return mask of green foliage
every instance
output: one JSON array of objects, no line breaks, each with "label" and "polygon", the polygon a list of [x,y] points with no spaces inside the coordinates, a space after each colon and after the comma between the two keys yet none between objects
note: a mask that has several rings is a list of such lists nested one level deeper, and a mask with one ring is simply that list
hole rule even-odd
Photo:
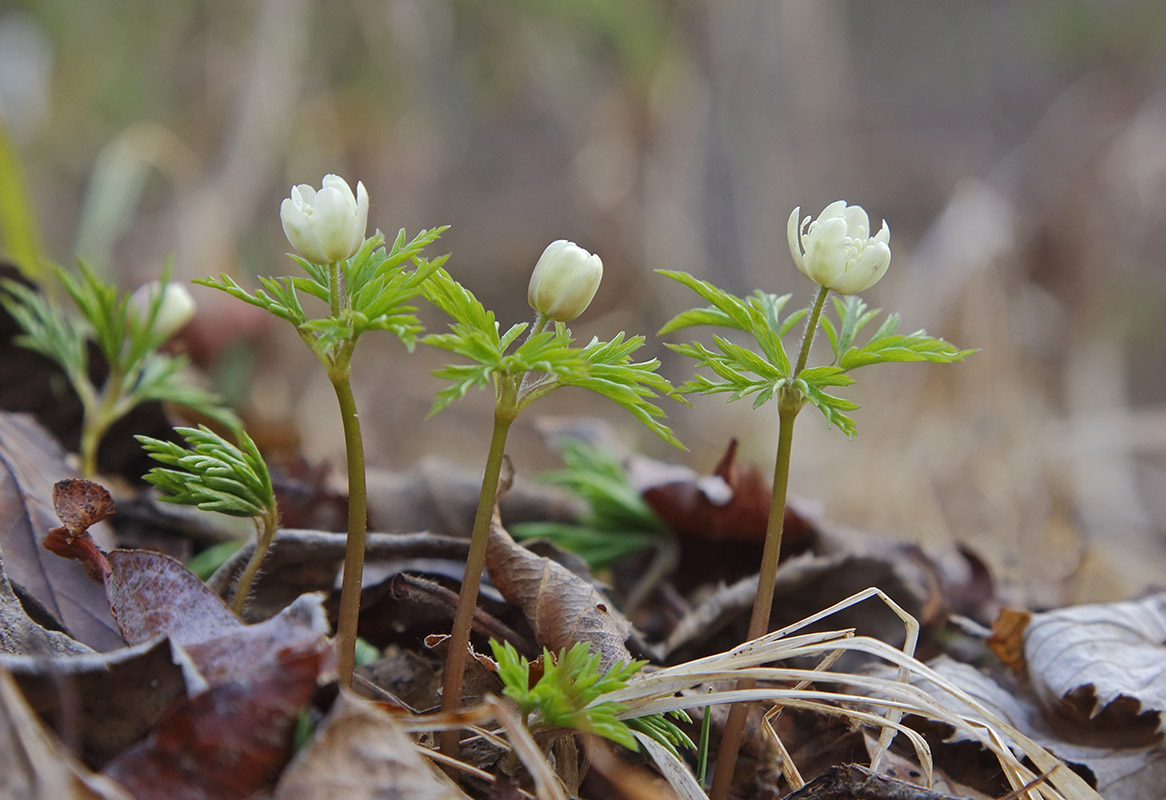
[{"label": "green foliage", "polygon": [[318,356],[334,363],[364,333],[374,330],[391,331],[411,350],[423,328],[410,301],[421,294],[425,283],[448,257],[442,256],[431,260],[420,255],[424,248],[438,239],[448,226],[423,230],[408,242],[403,228],[387,250],[381,233],[368,237],[356,254],[341,263],[344,290],[338,313],[310,319],[301,302],[301,292],[327,303],[331,303],[330,270],[327,265],[317,265],[295,255],[291,256],[307,275],[291,277],[259,277],[262,288],[249,293],[225,273],[216,278],[197,279],[196,283],[216,288],[290,322]]},{"label": "green foliage", "polygon": [[512,527],[511,532],[519,538],[546,538],[584,558],[593,569],[599,569],[643,550],[657,546],[667,527],[644,501],[639,492],[630,482],[620,460],[600,446],[569,439],[562,444],[562,456],[567,469],[543,476],[542,481],[566,488],[588,505],[588,512],[576,524],[544,522],[521,523]]},{"label": "green foliage", "polygon": [[[504,694],[514,700],[528,725],[534,732],[562,728],[593,733],[607,738],[633,750],[639,750],[633,730],[639,730],[675,752],[677,746],[693,747],[692,743],[680,729],[660,714],[627,720],[618,720],[616,716],[627,709],[620,703],[600,700],[603,695],[625,687],[628,680],[645,665],[644,661],[621,662],[600,673],[600,654],[592,654],[587,643],[580,642],[556,655],[543,649],[543,675],[533,687],[530,682],[530,663],[510,645],[491,640],[491,645],[504,686]],[[688,719],[682,714],[676,718]]]},{"label": "green foliage", "polygon": [[[83,403],[87,417],[101,416],[101,430],[142,402],[153,401],[172,402],[192,409],[230,427],[238,427],[238,418],[221,406],[218,396],[190,385],[182,376],[187,359],[157,352],[168,336],[155,330],[154,322],[161,307],[164,291],[157,291],[143,315],[129,306],[129,294],[120,294],[114,284],[104,282],[87,264],[79,261],[80,275],[75,276],[58,267],[54,271],[77,312],[69,313],[34,290],[16,281],[4,280],[0,300],[24,332],[15,342],[58,362]],[[100,390],[89,381],[89,342],[94,341],[109,367],[109,378]]]},{"label": "green foliage", "polygon": [[276,513],[276,500],[267,467],[253,441],[242,430],[238,433],[240,448],[204,426],[197,428],[181,427],[174,429],[184,437],[187,447],[141,435],[135,436],[152,458],[165,466],[152,468],[143,478],[161,491],[161,500],[171,503],[188,505],[237,517],[270,517]]},{"label": "green foliage", "polygon": [[681,393],[730,394],[730,401],[753,395],[755,408],[779,396],[796,403],[808,402],[818,408],[830,426],[836,426],[851,438],[856,432],[856,425],[848,413],[859,406],[826,390],[856,382],[846,373],[866,364],[917,361],[948,363],[960,360],[975,351],[959,349],[920,330],[908,336],[896,335],[899,317],[891,314],[864,346],[854,345],[856,335],[881,312],[868,309],[861,299],[853,295],[834,301],[837,323],[822,315],[818,323],[832,344],[835,357],[831,364],[802,370],[795,375],[782,339],[809,311],[804,308],[782,319],[781,313],[790,296],[777,296],[759,292],[742,299],[681,271],[659,271],[664,275],[685,285],[711,304],[705,308],[695,308],[677,315],[660,330],[661,335],[696,325],[719,325],[747,333],[755,340],[759,353],[714,334],[712,349],[698,342],[668,345],[672,350],[694,359],[712,373],[712,377],[699,374],[678,388]]},{"label": "green foliage", "polygon": [[562,386],[578,386],[605,396],[625,408],[657,435],[677,447],[682,447],[669,428],[659,420],[664,412],[652,402],[661,394],[671,395],[675,391],[669,382],[657,373],[659,361],[634,362],[630,356],[644,344],[643,336],[625,338],[622,332],[607,343],[594,339],[583,348],[574,347],[570,331],[561,323],[530,334],[515,347],[515,342],[530,327],[525,322],[510,326],[503,334],[493,312],[486,310],[475,296],[440,268],[425,285],[426,298],[451,317],[450,333],[426,335],[421,342],[453,352],[474,363],[445,366],[433,374],[452,383],[438,392],[431,414],[436,414],[474,388],[494,387],[496,399],[515,414],[534,400]]}]

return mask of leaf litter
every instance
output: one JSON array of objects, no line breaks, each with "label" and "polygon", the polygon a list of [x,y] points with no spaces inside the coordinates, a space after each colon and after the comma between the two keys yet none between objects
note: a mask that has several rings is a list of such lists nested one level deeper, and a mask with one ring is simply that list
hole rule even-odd
[{"label": "leaf litter", "polygon": [[[173,558],[146,551],[109,550],[108,522],[98,522],[93,546],[80,560],[108,559],[102,602],[127,645],[108,654],[92,653],[32,619],[0,575],[0,621],[16,654],[0,657],[0,675],[22,692],[4,713],[31,721],[31,734],[59,749],[65,741],[85,762],[61,759],[59,768],[72,782],[109,789],[62,790],[61,797],[123,797],[125,793],[88,769],[102,769],[138,798],[243,798],[266,789],[278,799],[332,792],[370,797],[388,785],[417,798],[466,796],[431,764],[438,762],[516,796],[564,797],[561,778],[574,785],[557,746],[552,761],[507,705],[487,695],[455,714],[418,714],[407,709],[436,705],[435,681],[423,679],[429,662],[418,644],[411,657],[410,704],[392,703],[394,715],[348,693],[335,700],[318,689],[332,680],[325,592],[334,594],[335,566],[342,554],[343,536],[315,531],[283,531],[272,550],[269,574],[255,587],[263,621],[245,625],[220,600],[232,580],[228,566],[208,586]],[[778,578],[797,621],[764,638],[717,653],[716,645],[733,636],[746,601],[706,583],[708,605],[692,604],[700,585],[665,583],[639,612],[659,649],[668,634],[689,627],[671,652],[691,659],[641,673],[626,688],[599,698],[624,703],[626,716],[685,708],[697,715],[709,705],[746,699],[810,718],[835,718],[886,732],[871,749],[896,776],[944,776],[936,766],[950,744],[921,735],[926,718],[947,726],[949,738],[973,741],[996,760],[1008,786],[1030,798],[1097,798],[1087,780],[1062,767],[1045,748],[1086,768],[1110,798],[1124,784],[1143,789],[1159,777],[1160,742],[1128,742],[1087,763],[1082,744],[1044,735],[1015,714],[1016,704],[988,702],[970,677],[948,678],[942,660],[929,667],[911,656],[916,642],[934,649],[946,615],[944,571],[926,555],[867,538],[863,544],[813,514],[801,514],[807,551],[784,564]],[[1059,717],[1075,710],[1082,720],[1127,727],[1150,718],[1155,733],[1161,721],[1161,685],[1153,661],[1161,608],[1147,602],[1120,609],[1037,613],[1025,633],[1025,664],[1034,686],[1054,700]],[[582,567],[571,569],[514,541],[496,515],[490,537],[489,566],[499,609],[513,608],[537,646],[557,650],[588,640],[607,663],[628,659],[638,632],[620,610],[620,595],[606,593]],[[370,536],[370,560],[390,564],[379,577],[435,615],[407,634],[384,627],[400,654],[426,624],[441,634],[440,608],[452,574],[440,565],[464,558],[464,539],[415,534]],[[77,542],[103,513],[100,488],[78,483],[61,486],[73,507],[62,507],[61,537]],[[470,738],[496,751],[480,767],[444,760],[425,746],[429,732],[450,726],[466,728]],[[689,765],[641,735],[640,742],[678,797],[703,797]],[[1114,648],[1110,669],[1098,671],[1080,627],[1105,625]],[[734,462],[732,446],[712,477],[736,491],[757,495]],[[292,730],[305,715],[324,719],[290,767]],[[780,762],[802,751],[773,736],[798,729],[766,723],[755,734],[772,742]],[[898,631],[861,608],[874,595],[896,610]],[[790,790],[810,785],[791,761],[766,781],[787,781]],[[495,766],[515,760],[533,783],[510,783]],[[828,586],[855,596],[817,614],[829,595],[814,592]],[[891,597],[845,584],[843,574],[891,588]],[[758,687],[742,693],[729,688],[738,676],[759,678]],[[867,669],[872,660],[889,665],[894,675],[881,677]],[[746,531],[740,509],[722,527]],[[748,574],[732,590],[748,600]],[[73,577],[100,591],[74,564]],[[384,677],[365,686],[375,696]],[[1073,660],[1051,657],[1060,646]],[[695,487],[710,481],[691,472]],[[700,502],[716,512],[708,494]]]}]

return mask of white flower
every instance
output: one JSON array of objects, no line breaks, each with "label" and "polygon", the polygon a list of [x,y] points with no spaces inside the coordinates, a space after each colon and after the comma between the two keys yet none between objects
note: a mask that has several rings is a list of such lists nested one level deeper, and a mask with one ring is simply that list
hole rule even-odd
[{"label": "white flower", "polygon": [[531,277],[528,290],[528,302],[533,309],[556,321],[568,322],[576,318],[588,307],[596,292],[602,278],[603,269],[600,257],[589,252],[566,240],[556,240],[548,246],[538,260]]},{"label": "white flower", "polygon": [[330,174],[323,177],[321,190],[303,184],[292,187],[290,197],[283,200],[280,209],[280,216],[285,234],[292,245],[304,258],[317,264],[329,264],[352,256],[363,243],[367,222],[369,199],[363,183],[358,182],[355,197],[347,182],[338,176]]},{"label": "white flower", "polygon": [[132,293],[128,302],[131,309],[143,323],[149,323],[149,314],[158,297],[158,293],[163,292],[152,326],[153,331],[162,339],[168,339],[186,325],[194,316],[196,309],[195,301],[186,287],[181,284],[168,282],[163,286],[160,281],[155,280],[141,286]]},{"label": "white flower", "polygon": [[852,294],[864,291],[878,282],[888,269],[891,259],[889,227],[884,219],[880,231],[872,238],[867,214],[861,206],[848,206],[843,200],[828,204],[815,221],[807,217],[799,223],[800,208],[795,208],[788,220],[787,231],[790,250],[798,269],[811,280],[841,294]]}]

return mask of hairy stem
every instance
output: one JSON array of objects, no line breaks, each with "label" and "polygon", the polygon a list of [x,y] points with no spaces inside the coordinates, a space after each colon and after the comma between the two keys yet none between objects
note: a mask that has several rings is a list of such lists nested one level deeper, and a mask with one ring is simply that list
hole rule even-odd
[{"label": "hairy stem", "polygon": [[[474,610],[476,606],[485,559],[490,527],[508,431],[514,416],[496,409],[493,431],[462,584],[449,645],[443,680],[443,711],[455,711],[461,704],[462,686]],[[459,747],[459,731],[455,728],[442,732],[441,749],[446,756],[457,757]]]},{"label": "hairy stem", "polygon": [[341,413],[347,457],[348,485],[348,528],[342,584],[337,637],[338,653],[338,676],[341,687],[351,687],[354,665],[367,525],[365,469],[363,447],[359,420],[349,378],[349,370],[345,369],[329,370],[329,376],[337,396]]},{"label": "hairy stem", "polygon": [[803,336],[803,340],[796,365],[791,377],[796,377],[805,368],[812,343],[815,337],[821,312],[830,290],[826,286],[821,286],[812,307]]},{"label": "hairy stem", "polygon": [[87,394],[94,399],[84,403],[86,395],[78,391],[83,400],[84,409],[79,450],[82,476],[93,480],[97,475],[97,456],[101,440],[110,427],[125,412],[118,409],[118,404],[124,383],[124,376],[111,364],[109,376],[99,395]]},{"label": "hairy stem", "polygon": [[269,509],[267,514],[261,519],[256,520],[257,527],[255,548],[237,582],[233,599],[232,608],[237,615],[242,618],[253,581],[271,545],[278,527],[278,515],[275,509]]}]

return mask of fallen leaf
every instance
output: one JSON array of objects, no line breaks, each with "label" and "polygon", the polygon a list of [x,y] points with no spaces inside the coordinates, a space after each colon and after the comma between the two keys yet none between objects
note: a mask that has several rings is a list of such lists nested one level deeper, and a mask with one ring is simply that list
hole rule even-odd
[{"label": "fallen leaf", "polygon": [[1034,615],[1025,633],[1025,655],[1034,691],[1045,706],[1091,728],[1120,731],[1127,735],[1143,734],[1145,744],[1166,730],[1166,621],[1166,592],[1134,602],[1080,605]]},{"label": "fallen leaf", "polygon": [[14,592],[4,572],[3,552],[0,548],[0,654],[12,654],[37,656],[93,653],[92,649],[57,631],[48,630],[30,618]]},{"label": "fallen leaf", "polygon": [[443,776],[439,776],[417,749],[412,739],[399,728],[390,715],[371,703],[343,690],[329,713],[314,734],[310,743],[285,770],[275,790],[274,800],[299,800],[303,798],[342,798],[346,800],[373,800],[390,797],[408,798],[412,800],[455,800],[468,797]]},{"label": "fallen leaf", "polygon": [[272,784],[273,778],[291,756],[292,732],[301,709],[314,694],[323,653],[297,654],[275,663],[258,664],[248,677],[214,686],[170,711],[158,724],[146,740],[122,753],[105,768],[104,774],[117,780],[139,800],[242,800]]},{"label": "fallen leaf", "polygon": [[26,704],[10,674],[0,668],[0,796],[8,800],[135,800],[110,779],[92,774],[82,765],[50,734],[45,731],[40,722]]},{"label": "fallen leaf", "polygon": [[111,570],[105,588],[109,604],[122,636],[131,646],[168,634],[180,645],[208,640],[234,631],[243,625],[242,621],[195,575],[177,560],[163,554],[144,550],[119,550],[108,553]]},{"label": "fallen leaf", "polygon": [[166,634],[187,653],[210,685],[245,677],[286,652],[308,653],[324,651],[328,627],[321,594],[304,594],[279,614],[261,623],[246,625],[200,580],[177,560],[163,554],[138,550],[114,550],[109,555],[111,571],[107,584],[110,605],[126,640],[135,644]]},{"label": "fallen leaf", "polygon": [[522,610],[533,630],[538,644],[554,652],[570,647],[580,641],[589,643],[593,652],[599,653],[602,666],[606,668],[617,662],[633,660],[625,644],[632,626],[611,602],[589,583],[551,559],[538,556],[516,542],[502,526],[496,509],[491,525],[486,556],[486,565],[491,581],[505,599]]},{"label": "fallen leaf", "polygon": [[157,639],[149,643],[108,653],[51,658],[0,656],[0,668],[9,670],[22,691],[29,705],[90,768],[99,769],[116,755],[148,733],[172,703],[206,688],[206,683],[183,653],[167,640]]},{"label": "fallen leaf", "polygon": [[[1144,800],[1162,798],[1162,787],[1166,787],[1166,747],[1160,741],[1148,746],[1121,747],[1114,731],[1088,730],[1077,724],[1066,725],[1065,720],[1055,713],[1046,714],[1033,696],[1017,689],[1009,690],[978,669],[942,655],[928,663],[931,668],[952,682],[995,715],[1071,765],[1075,771],[1083,775],[1105,800]],[[978,715],[964,704],[930,682],[912,680],[924,691],[948,709],[963,714]],[[949,741],[956,743],[969,741],[966,736],[957,735]],[[972,783],[972,776],[959,776],[966,783]],[[941,753],[936,753],[937,764],[941,762]]]},{"label": "fallen leaf", "polygon": [[[6,572],[10,581],[46,609],[73,638],[99,651],[111,650],[123,645],[106,603],[103,588],[89,580],[81,566],[48,553],[41,545],[42,536],[58,525],[51,506],[52,484],[72,472],[64,463],[64,455],[59,445],[28,417],[0,412],[0,546],[4,550]],[[112,533],[100,522],[89,531],[99,547],[108,548],[113,546]]]}]

